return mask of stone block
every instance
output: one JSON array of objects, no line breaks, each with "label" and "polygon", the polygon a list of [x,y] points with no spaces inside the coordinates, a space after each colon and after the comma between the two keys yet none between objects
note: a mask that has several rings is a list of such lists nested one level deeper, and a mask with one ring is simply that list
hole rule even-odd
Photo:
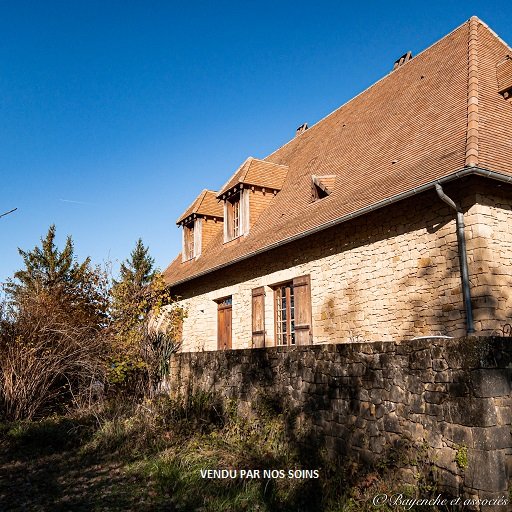
[{"label": "stone block", "polygon": [[476,427],[472,428],[473,445],[475,449],[484,450],[493,450],[510,449],[512,453],[512,434],[509,426],[501,426],[503,427],[495,426],[497,427],[480,428]]},{"label": "stone block", "polygon": [[497,407],[497,412],[498,424],[503,425],[511,425],[512,423],[512,408],[509,406],[505,407]]},{"label": "stone block", "polygon": [[403,403],[407,400],[406,399],[407,394],[406,394],[405,390],[400,387],[396,386],[392,386],[390,391],[389,398],[390,401],[396,403]]},{"label": "stone block", "polygon": [[451,446],[457,445],[458,446],[464,445],[468,447],[473,447],[472,427],[468,427],[450,423],[444,423],[444,422],[440,425],[440,429],[445,440]]},{"label": "stone block", "polygon": [[497,421],[496,412],[496,408],[492,400],[487,398],[469,398],[453,399],[447,402],[442,405],[444,418],[447,421],[461,425],[470,426],[479,426],[484,427],[496,425]]},{"label": "stone block", "polygon": [[423,394],[423,398],[427,403],[436,404],[440,404],[444,402],[447,398],[447,394],[441,392],[431,391],[427,391]]},{"label": "stone block", "polygon": [[386,441],[384,436],[377,436],[375,437],[371,437],[369,442],[369,446],[371,451],[376,454],[379,454],[383,452],[385,447]]},{"label": "stone block", "polygon": [[512,380],[512,374],[510,369],[494,369],[487,368],[483,369],[475,370],[471,372],[471,385],[474,395],[478,397],[497,397],[510,395],[512,391],[511,378]]},{"label": "stone block", "polygon": [[433,460],[435,466],[441,468],[450,472],[453,474],[458,474],[459,470],[455,461],[456,454],[456,450],[448,447],[444,447],[444,448],[436,450],[434,455]]},{"label": "stone block", "polygon": [[440,491],[446,492],[452,496],[456,497],[461,495],[462,485],[462,478],[448,470],[442,468],[438,468],[436,472],[436,484]]},{"label": "stone block", "polygon": [[436,373],[434,378],[434,382],[439,383],[444,382],[449,383],[447,382],[452,382],[453,376],[451,371],[447,370],[445,371],[440,371]]},{"label": "stone block", "polygon": [[437,358],[432,360],[432,367],[435,372],[440,371],[442,371],[448,369],[448,365],[446,361],[441,358]]},{"label": "stone block", "polygon": [[403,429],[400,423],[399,419],[395,413],[385,414],[383,418],[384,427],[385,431],[399,434],[403,432]]},{"label": "stone block", "polygon": [[452,383],[448,383],[446,387],[447,387],[447,393],[452,397],[466,397],[470,395],[470,388],[467,382],[454,382]]},{"label": "stone block", "polygon": [[468,466],[465,471],[464,484],[470,488],[482,490],[488,492],[506,492],[508,487],[506,461],[506,457],[504,451],[486,451],[473,449],[468,451]]}]

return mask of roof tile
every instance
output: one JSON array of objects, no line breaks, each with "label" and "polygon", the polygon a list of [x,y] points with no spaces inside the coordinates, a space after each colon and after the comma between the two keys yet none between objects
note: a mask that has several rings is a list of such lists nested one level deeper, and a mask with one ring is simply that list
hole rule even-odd
[{"label": "roof tile", "polygon": [[281,190],[285,178],[288,172],[288,167],[285,165],[281,165],[267,161],[261,160],[251,157],[249,157],[239,168],[225,185],[221,189],[216,196],[219,198],[224,194],[239,184],[244,184],[257,186],[275,190]]},{"label": "roof tile", "polygon": [[186,219],[192,215],[197,215],[208,216],[223,219],[223,207],[217,199],[216,196],[216,192],[204,189],[201,193],[187,209],[177,220],[175,224],[181,224]]}]

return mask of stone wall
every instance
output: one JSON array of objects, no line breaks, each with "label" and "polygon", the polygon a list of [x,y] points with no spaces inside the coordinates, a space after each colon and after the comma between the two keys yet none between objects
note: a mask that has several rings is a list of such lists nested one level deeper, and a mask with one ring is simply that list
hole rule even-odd
[{"label": "stone wall", "polygon": [[[465,335],[465,320],[461,289],[454,213],[432,190],[412,198],[284,246],[182,285],[172,291],[181,297],[180,304],[189,312],[183,327],[183,351],[215,350],[217,346],[217,299],[232,295],[232,345],[234,349],[251,347],[251,290],[261,286],[265,286],[265,316],[266,346],[274,346],[274,310],[272,285],[304,275],[311,275],[313,343],[391,340],[438,334],[456,336]],[[512,196],[509,189],[489,185],[487,181],[472,178],[445,186],[445,191],[464,206],[470,277],[474,295],[475,323],[478,334],[490,334],[512,319]]]},{"label": "stone wall", "polygon": [[[173,356],[170,380],[173,395],[183,396],[200,390],[217,394],[225,399],[235,399],[240,411],[249,414],[252,406],[263,396],[273,400],[290,421],[292,431],[301,433],[300,442],[314,447],[318,452],[327,451],[330,457],[362,462],[366,466],[386,464],[404,447],[412,448],[416,462],[403,456],[397,470],[402,483],[417,484],[419,459],[424,455],[427,461],[429,476],[440,491],[452,496],[488,498],[508,495],[512,474],[512,390],[512,338],[475,338],[448,339],[435,338],[402,342],[351,343],[287,348],[283,347],[219,352],[183,353]],[[510,509],[494,507],[496,511]]]}]

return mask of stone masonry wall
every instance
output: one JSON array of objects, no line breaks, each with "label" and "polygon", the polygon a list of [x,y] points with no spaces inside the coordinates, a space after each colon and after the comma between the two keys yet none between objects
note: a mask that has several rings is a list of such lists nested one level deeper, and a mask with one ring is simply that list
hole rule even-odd
[{"label": "stone masonry wall", "polygon": [[[274,306],[272,285],[307,274],[311,276],[313,343],[345,342],[353,340],[386,341],[429,335],[463,336],[465,332],[465,317],[462,300],[454,212],[438,198],[433,190],[425,193],[282,247],[187,283],[172,291],[182,298],[179,303],[189,312],[183,326],[183,351],[215,350],[217,346],[217,299],[232,295],[232,347],[238,349],[251,347],[251,290],[256,287],[265,286],[265,316],[266,346],[274,346]],[[502,328],[512,317],[512,195],[508,189],[488,185],[481,179],[469,179],[444,186],[445,192],[463,205],[465,217],[470,277],[474,301],[475,326],[478,334],[490,334]]]},{"label": "stone masonry wall", "polygon": [[[172,359],[170,381],[172,394],[184,396],[201,390],[229,399],[235,399],[240,411],[247,413],[262,395],[273,399],[292,422],[295,430],[302,433],[301,441],[344,461],[354,460],[370,465],[385,464],[405,446],[412,447],[418,461],[425,454],[429,462],[429,476],[435,481],[438,490],[452,496],[488,498],[508,497],[512,474],[512,338],[474,338],[448,340],[431,338],[398,343],[384,342],[272,348],[177,354]],[[418,478],[418,464],[402,457],[398,473],[402,482],[415,485]],[[506,507],[492,507],[494,511],[510,509]]]},{"label": "stone masonry wall", "polygon": [[505,192],[488,185],[479,189],[475,197],[475,204],[472,209],[472,221],[469,227],[467,236],[469,252],[469,263],[471,271],[472,299],[474,309],[475,325],[477,332],[490,334],[494,330],[501,331],[504,325],[512,323],[512,202]]}]

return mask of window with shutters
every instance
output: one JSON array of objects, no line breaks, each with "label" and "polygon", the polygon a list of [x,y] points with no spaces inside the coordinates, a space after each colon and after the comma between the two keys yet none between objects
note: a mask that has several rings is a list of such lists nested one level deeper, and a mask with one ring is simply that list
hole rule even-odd
[{"label": "window with shutters", "polygon": [[203,223],[204,219],[200,218],[196,218],[183,225],[182,234],[182,260],[183,262],[198,258],[201,254],[202,250],[202,243]]},{"label": "window with shutters", "polygon": [[226,203],[228,224],[227,227],[229,240],[239,237],[241,233],[240,217],[240,194],[236,194],[236,195],[228,199]]},{"label": "window with shutters", "polygon": [[224,227],[224,242],[228,242],[232,240],[240,237],[248,233],[249,229],[249,194],[244,191],[246,190],[241,190],[224,200],[224,216],[225,220]]},{"label": "window with shutters", "polygon": [[275,296],[275,317],[276,345],[295,345],[295,309],[293,283],[289,282],[276,287],[274,292]]},{"label": "window with shutters", "polygon": [[275,339],[276,345],[288,346],[303,345],[312,343],[312,325],[311,304],[310,275],[295,278],[291,281],[274,286],[275,335]]}]

